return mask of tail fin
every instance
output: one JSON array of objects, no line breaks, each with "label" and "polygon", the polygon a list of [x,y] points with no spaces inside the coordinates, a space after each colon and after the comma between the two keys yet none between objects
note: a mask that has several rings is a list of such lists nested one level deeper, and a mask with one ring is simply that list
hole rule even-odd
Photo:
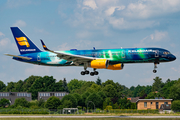
[{"label": "tail fin", "polygon": [[30,53],[41,52],[41,51],[28,37],[17,27],[11,27],[11,30],[13,34],[15,40],[19,50],[20,54],[25,54]]}]

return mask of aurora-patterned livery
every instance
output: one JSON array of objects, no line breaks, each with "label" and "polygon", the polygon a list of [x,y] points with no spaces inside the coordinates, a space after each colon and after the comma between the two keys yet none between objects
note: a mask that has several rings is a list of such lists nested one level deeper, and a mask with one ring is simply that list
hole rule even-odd
[{"label": "aurora-patterned livery", "polygon": [[176,59],[176,57],[167,50],[160,48],[131,48],[109,49],[102,49],[84,50],[80,50],[72,49],[68,51],[53,51],[48,49],[42,40],[41,40],[43,47],[45,51],[40,50],[21,30],[17,27],[11,27],[12,32],[14,36],[16,43],[19,49],[20,54],[22,54],[18,56],[16,55],[5,54],[12,57],[13,55],[13,59],[24,62],[36,64],[40,65],[53,66],[83,66],[85,70],[81,72],[81,75],[89,74],[89,72],[86,67],[89,67],[94,68],[94,72],[91,72],[90,75],[96,75],[99,73],[95,70],[98,69],[102,69],[119,70],[123,69],[125,63],[154,63],[154,68],[153,73],[158,72],[155,70],[158,66],[155,66],[161,62],[168,62],[172,61]]}]

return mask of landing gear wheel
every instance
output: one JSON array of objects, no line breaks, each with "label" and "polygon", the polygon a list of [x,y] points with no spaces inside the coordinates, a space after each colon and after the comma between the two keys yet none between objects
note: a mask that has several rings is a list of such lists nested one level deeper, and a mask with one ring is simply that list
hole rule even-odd
[{"label": "landing gear wheel", "polygon": [[87,70],[86,69],[85,74],[89,74],[89,71]]},{"label": "landing gear wheel", "polygon": [[157,71],[158,70],[153,70],[153,73],[156,73]]},{"label": "landing gear wheel", "polygon": [[93,75],[96,73],[92,72],[90,74],[91,76],[95,76]]},{"label": "landing gear wheel", "polygon": [[98,71],[94,71],[94,75],[98,75],[99,74]]},{"label": "landing gear wheel", "polygon": [[85,75],[85,71],[81,71],[81,75]]}]

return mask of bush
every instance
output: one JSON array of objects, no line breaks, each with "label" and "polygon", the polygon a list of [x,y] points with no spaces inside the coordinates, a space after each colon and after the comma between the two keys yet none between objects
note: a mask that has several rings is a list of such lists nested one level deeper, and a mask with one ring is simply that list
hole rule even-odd
[{"label": "bush", "polygon": [[60,99],[54,96],[53,96],[49,98],[48,99],[46,103],[45,102],[45,107],[49,109],[57,109],[60,104],[61,104]]},{"label": "bush", "polygon": [[62,98],[61,103],[62,101],[62,105],[67,104],[67,103],[64,102],[66,101],[70,101],[72,104],[73,105],[69,107],[72,108],[76,108],[77,106],[77,101],[75,97],[73,95],[69,94],[70,95],[66,95]]},{"label": "bush", "polygon": [[15,107],[20,106],[25,107],[29,107],[30,104],[29,103],[25,98],[17,98],[15,101],[14,105]]},{"label": "bush", "polygon": [[112,106],[109,105],[108,107],[107,105],[105,110],[112,110]]},{"label": "bush", "polygon": [[3,108],[8,105],[9,107],[10,103],[9,100],[8,100],[4,98],[3,97],[0,101],[0,107],[4,107]]},{"label": "bush", "polygon": [[176,100],[174,101],[173,101],[171,105],[171,109],[174,111],[180,111],[180,100]]}]

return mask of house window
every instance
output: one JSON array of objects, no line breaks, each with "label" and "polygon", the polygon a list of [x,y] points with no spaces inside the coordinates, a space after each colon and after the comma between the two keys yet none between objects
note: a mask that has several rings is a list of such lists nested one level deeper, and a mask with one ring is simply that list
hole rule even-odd
[{"label": "house window", "polygon": [[147,107],[147,102],[144,102],[144,107]]},{"label": "house window", "polygon": [[164,102],[164,104],[168,104],[168,102]]},{"label": "house window", "polygon": [[30,97],[30,94],[27,94],[27,97]]},{"label": "house window", "polygon": [[151,106],[153,103],[154,102],[151,102]]}]

